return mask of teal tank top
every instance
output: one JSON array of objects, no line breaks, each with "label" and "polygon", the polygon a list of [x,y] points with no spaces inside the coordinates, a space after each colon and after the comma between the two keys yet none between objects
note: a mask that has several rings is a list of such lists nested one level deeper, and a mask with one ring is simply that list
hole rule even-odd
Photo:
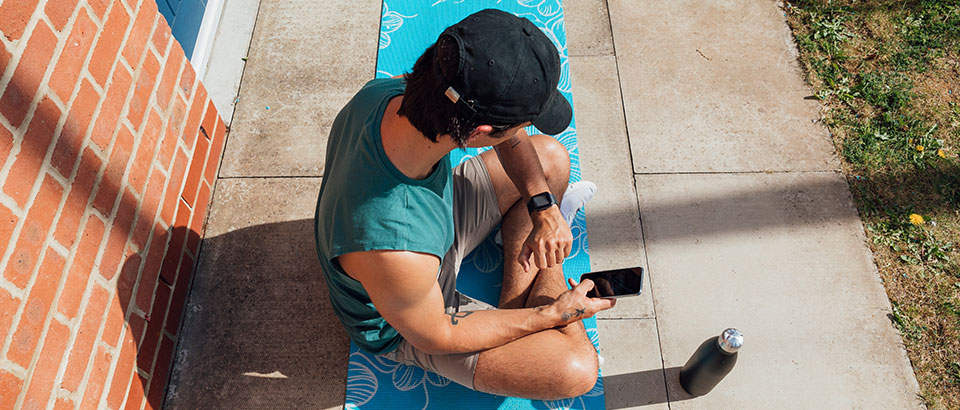
[{"label": "teal tank top", "polygon": [[373,250],[405,250],[437,255],[441,260],[454,240],[451,164],[448,156],[441,160],[430,175],[422,180],[411,179],[400,172],[387,157],[381,141],[380,127],[384,111],[391,98],[404,94],[405,84],[402,79],[377,79],[367,83],[338,114],[332,126],[327,145],[324,174],[315,214],[315,234],[317,249],[333,308],[352,340],[362,349],[377,354],[392,351],[401,340],[400,335],[379,314],[361,284],[346,274],[335,259],[346,253]]}]

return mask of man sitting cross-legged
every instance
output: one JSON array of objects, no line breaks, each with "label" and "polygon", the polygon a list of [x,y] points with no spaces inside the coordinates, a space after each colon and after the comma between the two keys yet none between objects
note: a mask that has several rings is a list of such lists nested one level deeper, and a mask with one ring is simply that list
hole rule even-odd
[{"label": "man sitting cross-legged", "polygon": [[[563,131],[571,121],[571,107],[556,89],[561,67],[556,48],[532,22],[500,11],[484,9],[444,31],[404,78],[370,80],[338,114],[329,137],[325,171],[316,213],[316,241],[332,304],[353,342],[366,351],[433,371],[469,388],[490,393],[528,398],[553,399],[582,395],[592,388],[598,375],[598,357],[580,321],[614,305],[614,300],[585,297],[591,282],[565,284],[561,263],[571,250],[572,234],[555,201],[567,190],[570,162],[566,149],[549,135],[528,136],[522,128],[531,124],[552,135]],[[497,308],[456,292],[456,279],[462,259],[497,226],[501,224],[504,258],[503,287]],[[494,146],[451,170],[449,153],[456,148]]]}]

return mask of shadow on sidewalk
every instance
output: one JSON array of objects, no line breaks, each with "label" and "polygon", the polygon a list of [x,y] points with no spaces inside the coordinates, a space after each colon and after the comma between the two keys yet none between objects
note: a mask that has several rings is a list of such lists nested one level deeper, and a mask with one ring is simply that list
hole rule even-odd
[{"label": "shadow on sidewalk", "polygon": [[221,408],[225,409],[262,408],[341,408],[344,400],[349,341],[330,305],[315,250],[312,219],[251,226],[204,239],[197,268],[187,301],[169,388],[164,408]]},{"label": "shadow on sidewalk", "polygon": [[[632,408],[654,404],[682,401],[694,398],[680,387],[679,380],[680,366],[663,369],[655,369],[631,373],[608,376],[603,376],[604,390],[607,408],[611,410],[619,409]],[[659,389],[666,377],[666,390]],[[637,386],[643,386],[641,391],[635,390]]]}]

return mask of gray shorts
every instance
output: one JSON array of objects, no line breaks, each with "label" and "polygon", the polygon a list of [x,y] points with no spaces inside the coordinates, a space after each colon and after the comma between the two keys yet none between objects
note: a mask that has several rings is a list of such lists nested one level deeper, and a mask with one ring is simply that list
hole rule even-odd
[{"label": "gray shorts", "polygon": [[[493,309],[495,307],[456,291],[456,280],[463,258],[481,243],[502,220],[493,185],[485,165],[480,156],[474,156],[453,169],[453,186],[454,200],[453,207],[455,236],[454,243],[445,255],[437,278],[442,290],[446,313]],[[473,390],[473,378],[477,363],[479,352],[443,355],[433,355],[420,350],[403,339],[395,350],[384,354],[383,357],[405,364],[417,366],[436,373]]]}]

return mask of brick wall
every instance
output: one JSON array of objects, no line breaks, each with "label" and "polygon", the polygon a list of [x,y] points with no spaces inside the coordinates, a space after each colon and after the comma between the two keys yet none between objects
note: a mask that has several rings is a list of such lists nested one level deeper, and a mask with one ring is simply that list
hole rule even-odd
[{"label": "brick wall", "polygon": [[0,0],[0,265],[0,409],[160,408],[167,381],[183,308],[202,235],[204,221],[227,131],[153,0]]}]

